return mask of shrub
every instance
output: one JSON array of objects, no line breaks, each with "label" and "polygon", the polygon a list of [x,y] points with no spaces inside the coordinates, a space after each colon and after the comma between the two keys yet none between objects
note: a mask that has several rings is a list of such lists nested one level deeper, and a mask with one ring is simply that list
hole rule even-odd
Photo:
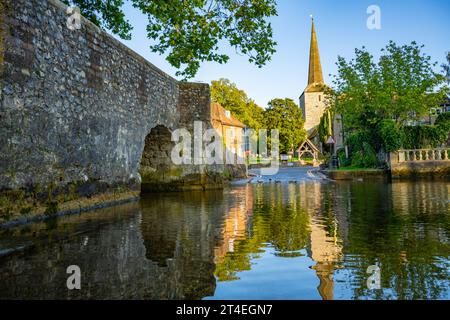
[{"label": "shrub", "polygon": [[412,126],[404,127],[403,148],[409,149],[434,148],[446,143],[448,136],[448,130],[445,124],[438,125],[432,125]]},{"label": "shrub", "polygon": [[393,120],[382,120],[378,125],[378,133],[383,143],[384,150],[387,152],[390,152],[398,150],[402,147],[402,143],[404,139],[403,137],[404,133]]},{"label": "shrub", "polygon": [[343,149],[339,149],[337,153],[338,159],[339,159],[339,163],[341,167],[346,167],[351,165],[351,159],[348,159],[346,156],[345,150]]},{"label": "shrub", "polygon": [[356,167],[367,168],[376,168],[378,165],[378,161],[376,153],[374,149],[369,143],[365,142],[363,142],[362,147],[362,149],[357,151],[358,152],[353,153],[352,160],[352,166]]},{"label": "shrub", "polygon": [[368,132],[364,131],[357,131],[352,133],[351,133],[347,139],[347,143],[350,151],[352,153],[359,151],[363,149],[363,143],[369,140],[369,136]]},{"label": "shrub", "polygon": [[450,125],[450,112],[445,112],[447,113],[441,113],[437,118],[435,122],[435,125]]},{"label": "shrub", "polygon": [[449,137],[450,133],[450,112],[445,112],[447,113],[440,114],[437,118],[435,122],[435,126],[437,126],[441,132],[443,139],[446,134],[447,138],[445,142],[448,142]]}]

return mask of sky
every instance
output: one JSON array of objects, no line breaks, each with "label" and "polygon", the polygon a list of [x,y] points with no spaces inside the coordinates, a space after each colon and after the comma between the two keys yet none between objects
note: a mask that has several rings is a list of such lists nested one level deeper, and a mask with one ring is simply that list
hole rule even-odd
[{"label": "sky", "polygon": [[[291,98],[298,103],[298,98],[306,87],[308,74],[308,64],[311,24],[310,14],[314,16],[316,30],[325,82],[331,84],[331,74],[336,74],[336,63],[338,55],[350,60],[354,55],[354,49],[365,46],[375,57],[379,56],[380,49],[386,46],[389,40],[393,40],[398,44],[406,44],[412,41],[425,45],[424,52],[441,65],[445,60],[446,52],[450,51],[450,0],[444,0],[324,0],[277,0],[278,16],[270,19],[274,33],[274,39],[278,44],[270,62],[261,69],[249,62],[246,56],[239,55],[225,41],[220,49],[230,55],[229,63],[223,65],[211,62],[202,63],[199,71],[195,77],[189,81],[209,83],[220,78],[228,78],[244,91],[262,107],[266,107],[268,102],[274,98]],[[151,52],[149,48],[151,41],[146,36],[147,18],[128,3],[125,6],[125,14],[134,28],[132,41],[120,40],[159,68],[174,77],[177,70],[166,61],[165,57]],[[381,11],[381,30],[371,30],[367,29],[367,20],[370,15],[366,11],[370,5],[377,5]]]}]

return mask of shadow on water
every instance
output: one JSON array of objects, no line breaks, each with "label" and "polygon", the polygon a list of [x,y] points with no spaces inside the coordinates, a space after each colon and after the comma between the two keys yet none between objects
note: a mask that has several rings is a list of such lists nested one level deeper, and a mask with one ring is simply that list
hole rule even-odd
[{"label": "shadow on water", "polygon": [[[312,183],[244,185],[221,191],[162,194],[146,196],[139,202],[4,231],[0,232],[0,299],[32,298],[93,299],[111,298],[152,299],[238,299],[242,298],[303,299],[435,299],[450,298],[450,223],[449,204],[450,184],[445,182],[346,183]],[[367,266],[377,264],[381,270],[381,290],[370,290],[367,286]],[[81,290],[68,290],[66,268],[77,264],[81,270]]]}]

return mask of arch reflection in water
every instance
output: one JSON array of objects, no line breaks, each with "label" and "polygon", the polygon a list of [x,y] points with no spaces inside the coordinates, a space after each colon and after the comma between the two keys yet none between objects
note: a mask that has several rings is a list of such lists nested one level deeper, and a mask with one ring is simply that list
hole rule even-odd
[{"label": "arch reflection in water", "polygon": [[[217,192],[185,194],[183,198],[178,194],[144,198],[141,202],[60,219],[50,225],[42,223],[3,232],[0,236],[0,248],[5,252],[13,250],[17,251],[0,257],[0,298],[17,299],[37,298],[52,299],[59,298],[68,299],[103,298],[116,299],[198,299],[214,293],[215,286],[213,257],[215,237],[219,232],[223,210],[220,205],[222,192]],[[66,268],[70,265],[78,265],[81,269],[81,290],[68,291],[66,285]]]},{"label": "arch reflection in water", "polygon": [[[294,184],[270,184],[241,186],[222,191],[146,195],[140,202],[0,232],[0,298],[59,298],[199,299],[203,298],[258,299],[428,299],[450,298],[450,268],[449,264],[450,246],[449,184],[445,182],[353,183],[306,182]],[[68,291],[66,285],[66,267],[74,264],[80,266],[82,274],[82,290]],[[368,265],[378,264],[381,269],[382,290],[369,290],[366,285]]]}]

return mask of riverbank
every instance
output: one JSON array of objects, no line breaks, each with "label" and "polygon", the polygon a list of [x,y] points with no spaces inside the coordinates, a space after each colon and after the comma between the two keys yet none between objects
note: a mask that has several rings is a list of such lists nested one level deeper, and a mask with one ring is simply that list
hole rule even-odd
[{"label": "riverbank", "polygon": [[169,182],[155,181],[131,185],[121,185],[111,188],[95,181],[70,185],[66,188],[50,187],[46,190],[35,189],[31,190],[5,190],[0,192],[0,229],[3,229],[34,222],[44,221],[55,217],[79,213],[117,205],[138,200],[142,193],[152,193],[200,191],[223,189],[234,180],[246,178],[248,173],[246,166],[227,165],[223,174],[211,173],[207,174],[195,174],[189,175],[180,180]]},{"label": "riverbank", "polygon": [[390,177],[390,171],[381,169],[372,169],[352,168],[344,169],[328,170],[330,169],[319,170],[329,178],[333,180],[365,180],[369,179],[388,180]]},{"label": "riverbank", "polygon": [[27,213],[11,212],[11,216],[4,215],[0,219],[0,229],[6,229],[30,223],[45,221],[57,217],[76,214],[118,205],[139,200],[140,196],[140,191],[126,191],[128,192],[103,194],[90,197],[89,198],[85,197],[61,203],[53,211],[49,211],[47,205],[39,204]]},{"label": "riverbank", "polygon": [[[6,229],[30,223],[45,221],[57,217],[82,213],[98,209],[119,205],[127,202],[136,201],[141,198],[141,188],[131,189],[120,188],[108,192],[90,195],[89,197],[72,194],[73,199],[67,200],[63,193],[58,197],[53,197],[53,201],[37,201],[26,196],[22,193],[0,197],[0,214],[0,229]],[[229,185],[233,186],[257,183],[298,183],[302,181],[313,181],[326,180],[326,177],[319,172],[317,168],[311,167],[280,167],[276,175],[261,177],[261,169],[249,169],[246,173],[246,178],[236,172],[230,172],[230,178],[223,180],[223,184],[216,188],[207,188],[203,187],[193,188],[177,191],[181,194],[191,191],[205,191],[215,189],[221,189]]]},{"label": "riverbank", "polygon": [[416,180],[420,179],[433,180],[450,180],[450,172],[448,168],[436,168],[432,170],[428,169],[423,171],[407,169],[400,170],[374,169],[352,168],[340,168],[342,169],[333,170],[325,169],[320,171],[329,178],[336,181],[343,180],[357,180],[361,181],[369,179],[388,180]]}]

